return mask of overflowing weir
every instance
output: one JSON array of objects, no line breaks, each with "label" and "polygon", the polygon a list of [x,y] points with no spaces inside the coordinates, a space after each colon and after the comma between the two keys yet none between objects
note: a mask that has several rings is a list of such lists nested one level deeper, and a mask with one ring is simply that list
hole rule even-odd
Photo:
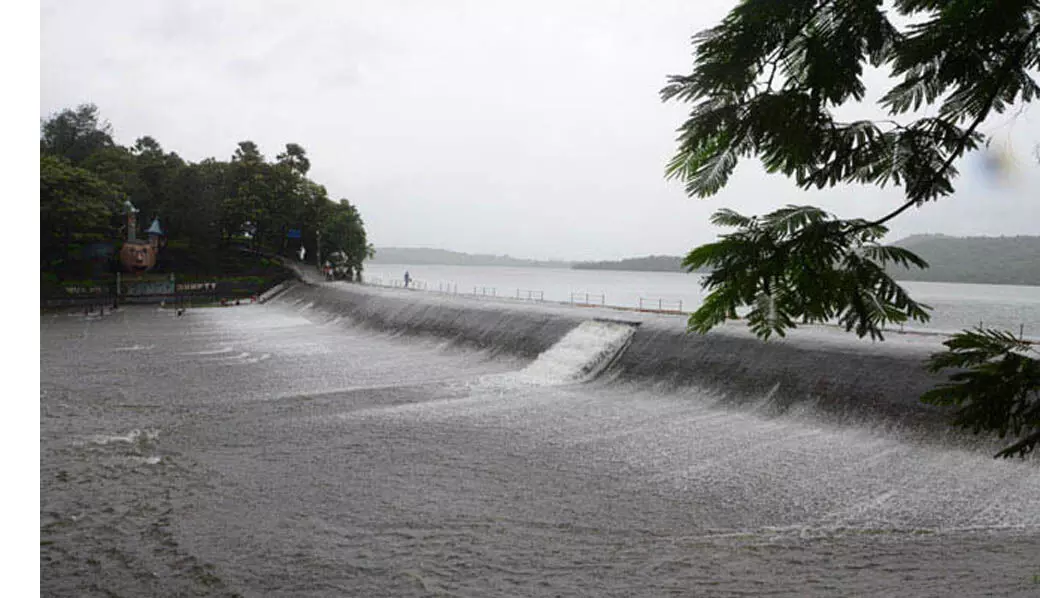
[{"label": "overflowing weir", "polygon": [[682,318],[625,313],[627,323],[596,321],[618,319],[618,312],[562,306],[490,302],[344,284],[318,285],[298,284],[280,294],[273,303],[306,309],[307,317],[346,320],[353,324],[397,335],[432,336],[495,353],[505,353],[533,360],[525,372],[555,382],[584,382],[607,370],[611,381],[648,383],[673,389],[691,385],[720,404],[753,406],[758,412],[781,413],[796,409],[835,420],[874,423],[899,423],[918,429],[947,430],[945,410],[920,403],[919,396],[944,378],[927,372],[922,365],[930,353],[941,348],[937,339],[899,340],[879,344],[861,340],[833,329],[803,330],[781,341],[762,342],[738,327],[714,331],[707,335],[687,334]]},{"label": "overflowing weir", "polygon": [[551,384],[585,382],[594,379],[619,357],[628,346],[635,332],[634,324],[605,320],[589,320],[580,324],[549,349],[537,357],[523,372],[523,376],[529,380],[538,381]]}]

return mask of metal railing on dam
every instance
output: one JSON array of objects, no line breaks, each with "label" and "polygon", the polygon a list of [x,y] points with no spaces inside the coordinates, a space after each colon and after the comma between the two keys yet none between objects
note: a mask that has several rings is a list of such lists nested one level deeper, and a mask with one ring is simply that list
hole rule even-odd
[{"label": "metal railing on dam", "polygon": [[[471,293],[466,290],[460,293],[458,283],[453,281],[431,281],[412,279],[407,284],[401,279],[384,279],[380,277],[367,277],[362,284],[372,286],[423,291],[451,295],[462,295],[481,298],[496,298],[540,302],[555,302],[546,299],[544,290],[540,289],[515,288],[503,289],[494,286],[474,285]],[[554,301],[577,306],[591,306],[608,307],[621,310],[671,314],[689,314],[683,311],[683,300],[660,297],[639,297],[637,307],[609,303],[604,292],[583,291],[571,291],[567,301]]]}]

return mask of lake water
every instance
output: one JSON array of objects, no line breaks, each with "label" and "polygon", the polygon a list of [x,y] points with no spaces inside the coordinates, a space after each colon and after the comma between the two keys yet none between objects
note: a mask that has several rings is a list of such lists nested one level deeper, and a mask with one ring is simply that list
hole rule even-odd
[{"label": "lake water", "polygon": [[[511,298],[543,297],[545,301],[603,303],[614,306],[660,308],[671,310],[694,311],[705,295],[700,287],[701,275],[678,273],[582,270],[542,268],[372,264],[365,271],[366,281],[374,284],[401,285],[404,273],[409,272],[417,287],[430,291],[444,291]],[[1027,336],[1040,337],[1040,286],[985,285],[910,281],[902,283],[914,299],[932,306],[931,321],[907,323],[907,328],[950,332],[980,325],[1011,330],[1017,334],[1022,329]]]},{"label": "lake water", "polygon": [[[63,313],[41,315],[40,475],[41,594],[48,596],[778,596],[1036,596],[1040,583],[1040,469],[1035,461],[998,461],[969,445],[918,442],[888,425],[832,425],[807,410],[776,415],[754,406],[727,402],[696,385],[661,385],[608,377],[589,383],[565,383],[583,354],[621,338],[608,329],[578,327],[535,360],[500,351],[459,346],[440,337],[376,332],[335,307],[351,284],[293,288],[270,304],[189,310],[182,318],[167,310],[136,306],[100,317]],[[364,287],[372,310],[386,310],[390,300],[431,303],[412,318],[453,307],[455,298]],[[670,280],[680,289],[680,277],[566,272],[550,288],[571,290],[570,280],[613,280],[618,291],[631,281]],[[531,321],[590,311],[525,303]],[[487,281],[546,282],[547,274],[504,269]],[[749,361],[728,376],[750,376],[760,364]],[[661,318],[642,326],[663,328],[682,321]],[[519,308],[503,303],[485,305],[506,315]],[[859,358],[851,352],[844,365],[852,374]],[[885,344],[920,342],[907,336]],[[869,371],[856,384],[870,384]]]}]

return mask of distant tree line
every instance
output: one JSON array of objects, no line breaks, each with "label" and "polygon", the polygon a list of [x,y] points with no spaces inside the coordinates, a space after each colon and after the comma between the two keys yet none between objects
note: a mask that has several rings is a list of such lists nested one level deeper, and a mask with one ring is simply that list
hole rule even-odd
[{"label": "distant tree line", "polygon": [[[895,245],[913,251],[929,264],[929,269],[904,268],[898,265],[889,265],[887,271],[897,280],[1020,285],[1040,285],[1040,236],[978,237],[955,237],[943,235],[915,235],[894,243]],[[572,269],[589,270],[615,270],[669,272],[685,272],[681,256],[652,255],[643,257],[609,261],[579,262],[572,265]]]},{"label": "distant tree line", "polygon": [[911,250],[930,264],[928,269],[899,269],[892,274],[897,278],[907,280],[1022,285],[1040,285],[1040,236],[980,237],[959,238],[942,235],[916,235],[899,241],[896,245]]},{"label": "distant tree line", "polygon": [[579,262],[572,265],[572,269],[587,270],[618,270],[641,271],[670,272],[684,272],[685,270],[682,265],[682,258],[678,256],[658,255],[645,256],[647,257],[630,258],[614,261],[601,261]]},{"label": "distant tree line", "polygon": [[41,271],[62,279],[83,275],[83,248],[91,243],[125,240],[125,202],[130,201],[139,212],[139,230],[159,216],[170,246],[179,248],[202,266],[219,262],[219,256],[236,248],[260,253],[290,255],[302,248],[312,264],[320,248],[323,259],[330,259],[351,279],[361,275],[364,260],[372,255],[359,211],[347,199],[331,200],[325,187],[307,178],[311,163],[303,147],[289,142],[273,161],[267,160],[253,141],[241,141],[228,160],[209,158],[193,164],[166,150],[152,136],[140,137],[130,148],[114,143],[111,124],[101,120],[95,105],[86,104],[59,112],[42,122],[40,148]]},{"label": "distant tree line", "polygon": [[511,267],[534,267],[567,268],[571,266],[569,262],[551,260],[545,261],[515,258],[506,255],[474,254],[431,248],[379,247],[373,261],[377,263],[391,264],[424,265],[494,266]]}]

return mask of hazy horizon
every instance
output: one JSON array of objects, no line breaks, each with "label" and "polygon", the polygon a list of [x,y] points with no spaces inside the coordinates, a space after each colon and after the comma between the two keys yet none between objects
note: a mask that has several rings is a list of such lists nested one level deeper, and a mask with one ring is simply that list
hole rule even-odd
[{"label": "hazy horizon", "polygon": [[[348,198],[359,207],[373,245],[447,247],[464,253],[505,254],[539,260],[598,261],[645,255],[681,255],[719,234],[707,218],[720,207],[761,214],[786,204],[816,204],[843,217],[878,217],[903,202],[901,190],[857,186],[805,192],[783,177],[768,175],[756,161],[742,162],[727,188],[710,201],[686,198],[680,183],[664,181],[664,167],[675,148],[675,133],[689,107],[658,100],[667,76],[690,71],[693,34],[718,22],[735,1],[660,1],[651,12],[634,2],[490,3],[462,0],[429,4],[403,0],[319,4],[183,1],[62,3],[46,0],[41,5],[41,118],[85,102],[95,103],[122,145],[148,134],[189,161],[230,157],[239,141],[253,140],[271,160],[289,141],[304,146],[313,165],[311,177],[328,188],[331,198]],[[1031,154],[1040,137],[1040,126],[1027,110],[992,117],[983,128],[1012,165],[996,180],[977,154],[962,161],[957,194],[914,210],[893,221],[892,239],[927,233],[998,236],[1040,233],[1040,166]],[[866,76],[871,98],[882,92],[885,76],[873,71]],[[849,106],[842,115],[877,116],[872,107]]]},{"label": "hazy horizon", "polygon": [[[374,246],[377,252],[376,259],[378,259],[378,250],[412,250],[419,251],[423,250],[440,251],[470,255],[484,255],[509,258],[521,260],[570,263],[588,261],[615,261],[638,258],[651,257],[673,257],[685,255],[688,251],[674,254],[658,253],[631,255],[625,255],[619,258],[605,259],[596,259],[584,260],[563,258],[555,259],[545,259],[499,252],[466,252],[447,247],[417,246],[409,246],[396,245],[392,246]],[[1023,237],[1036,237],[1040,235],[948,235],[941,233],[916,233],[903,237],[890,239],[890,243],[898,243],[912,237],[921,236],[939,236],[959,239],[982,238],[989,239]]]}]

